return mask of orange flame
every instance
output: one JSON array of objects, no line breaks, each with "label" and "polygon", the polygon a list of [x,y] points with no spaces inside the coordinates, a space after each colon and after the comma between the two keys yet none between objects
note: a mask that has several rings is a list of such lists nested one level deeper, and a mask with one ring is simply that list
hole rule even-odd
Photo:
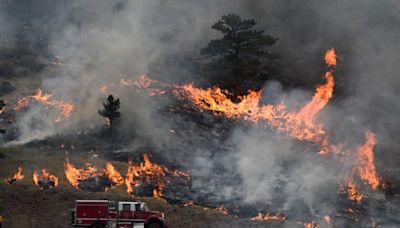
[{"label": "orange flame", "polygon": [[374,153],[373,149],[376,144],[376,138],[374,134],[368,131],[365,136],[366,138],[366,142],[357,149],[357,166],[355,169],[356,174],[367,184],[369,184],[374,191],[377,187],[378,187],[380,183],[376,170],[374,163]]},{"label": "orange flame", "polygon": [[169,183],[169,176],[183,176],[189,179],[191,178],[189,174],[185,172],[179,170],[175,170],[171,171],[165,166],[154,163],[152,163],[148,154],[143,154],[143,163],[135,164],[130,160],[128,164],[128,168],[125,179],[125,184],[127,188],[127,193],[133,194],[134,188],[141,185],[141,183],[149,183],[151,182],[155,184],[153,191],[153,197],[163,197],[163,190],[165,186]]},{"label": "orange flame", "polygon": [[256,217],[251,218],[251,220],[258,221],[273,221],[284,222],[286,220],[286,216],[283,215],[279,213],[274,214],[276,215],[271,215],[269,214],[271,213],[267,212],[264,217],[263,215],[260,211]]},{"label": "orange flame", "polygon": [[348,183],[347,190],[348,198],[350,201],[354,201],[360,203],[361,203],[362,199],[363,199],[363,195],[357,188],[354,182],[353,181],[349,181]]},{"label": "orange flame", "polygon": [[88,179],[94,177],[104,176],[111,180],[113,184],[113,186],[117,186],[122,184],[123,183],[123,179],[121,175],[117,170],[111,163],[107,163],[106,165],[106,169],[98,169],[94,167],[94,166],[90,164],[86,164],[86,168],[76,168],[72,163],[71,164],[67,158],[64,167],[64,169],[66,177],[69,182],[73,187],[78,188],[78,186],[80,182]]},{"label": "orange flame", "polygon": [[365,196],[362,194],[357,186],[356,182],[354,182],[354,178],[357,177],[365,184],[371,186],[372,190],[376,190],[379,185],[382,184],[379,178],[375,167],[374,160],[374,147],[376,144],[376,138],[374,134],[368,131],[367,131],[365,135],[365,143],[357,147],[354,151],[349,151],[354,153],[356,157],[353,169],[351,171],[350,175],[347,175],[344,182],[346,186],[347,190],[344,189],[342,185],[341,191],[346,192],[350,201],[354,201],[360,203]]},{"label": "orange flame", "polygon": [[[57,187],[58,185],[58,177],[49,173],[46,169],[42,169],[42,175],[40,176],[36,170],[34,171],[33,176],[33,182],[37,185],[39,186],[39,182],[45,180],[50,181],[54,183],[54,187]],[[42,187],[41,187],[42,189],[44,188]]]},{"label": "orange flame", "polygon": [[304,225],[304,228],[319,228],[319,226],[316,222],[312,221],[312,222],[302,224]]},{"label": "orange flame", "polygon": [[197,88],[190,84],[175,87],[173,94],[179,98],[188,100],[192,102],[196,108],[211,111],[217,115],[222,115],[228,118],[234,118],[257,122],[261,120],[266,121],[277,130],[288,134],[300,140],[305,140],[319,144],[321,148],[320,154],[327,154],[329,150],[335,152],[338,146],[329,144],[328,138],[321,124],[316,123],[317,114],[323,109],[332,97],[334,85],[333,71],[328,71],[325,75],[326,83],[317,86],[315,93],[311,100],[302,108],[298,111],[294,111],[288,112],[285,104],[281,103],[277,105],[260,105],[261,91],[250,91],[247,95],[237,97],[238,102],[232,101],[228,96],[229,92],[216,87],[205,89]]},{"label": "orange flame", "polygon": [[45,106],[56,108],[59,112],[58,116],[56,117],[55,122],[59,122],[63,119],[65,119],[69,118],[74,110],[74,106],[71,102],[60,101],[53,98],[53,94],[52,93],[48,94],[44,93],[43,92],[39,87],[34,95],[22,98],[17,101],[14,107],[14,111],[19,111],[24,108],[28,106],[31,100],[39,102]]},{"label": "orange flame", "polygon": [[114,165],[113,165],[109,162],[107,162],[106,167],[106,172],[105,172],[108,178],[109,179],[116,185],[118,186],[124,183],[124,180],[122,176],[117,170]]},{"label": "orange flame", "polygon": [[145,89],[148,91],[148,95],[151,96],[161,95],[166,93],[166,91],[159,88],[154,88],[154,85],[158,82],[155,80],[151,79],[146,75],[140,75],[137,80],[130,79],[126,79],[122,78],[120,81],[120,85],[123,87],[134,87],[140,89]]},{"label": "orange flame", "polygon": [[5,182],[8,184],[11,184],[15,182],[15,181],[19,181],[23,179],[24,178],[23,171],[22,167],[18,167],[17,170],[17,172],[13,175],[6,179],[5,178]]},{"label": "orange flame", "polygon": [[330,48],[332,49],[328,49],[325,54],[325,61],[328,67],[335,66],[336,66],[337,62],[337,54],[336,56],[334,48]]}]

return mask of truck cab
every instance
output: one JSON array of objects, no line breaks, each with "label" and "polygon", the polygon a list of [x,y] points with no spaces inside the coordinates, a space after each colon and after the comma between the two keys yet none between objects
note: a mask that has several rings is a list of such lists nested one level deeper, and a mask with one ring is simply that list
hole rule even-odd
[{"label": "truck cab", "polygon": [[[118,203],[118,218],[120,222],[143,222],[146,228],[159,228],[166,227],[164,219],[164,214],[160,212],[150,211],[145,202],[141,202],[122,201]],[[129,226],[125,227],[129,228]]]},{"label": "truck cab", "polygon": [[138,227],[151,228],[167,228],[165,222],[163,213],[155,211],[150,211],[146,203],[142,202],[128,201],[122,201],[117,203],[117,209],[115,206],[115,202],[107,200],[77,200],[72,216],[72,227],[81,227],[104,228],[134,228]]}]

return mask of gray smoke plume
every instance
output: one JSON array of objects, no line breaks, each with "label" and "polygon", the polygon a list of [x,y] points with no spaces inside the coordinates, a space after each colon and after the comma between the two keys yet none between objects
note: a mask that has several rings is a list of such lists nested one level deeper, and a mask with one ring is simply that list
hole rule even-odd
[{"label": "gray smoke plume", "polygon": [[[336,194],[336,190],[325,188],[339,185],[348,166],[324,161],[316,155],[316,149],[306,147],[290,137],[278,135],[272,130],[237,125],[216,121],[206,114],[198,114],[208,125],[204,126],[184,115],[165,115],[165,111],[175,102],[168,98],[155,98],[118,88],[120,77],[133,78],[143,73],[163,82],[185,83],[202,81],[202,75],[194,74],[192,59],[198,59],[200,48],[219,35],[209,27],[224,14],[236,13],[245,18],[253,18],[259,23],[257,27],[280,39],[272,50],[280,56],[275,79],[266,83],[264,103],[276,103],[283,99],[292,108],[299,107],[311,98],[315,85],[323,82],[322,78],[325,68],[322,57],[325,50],[330,47],[335,47],[339,54],[339,65],[335,73],[336,86],[333,101],[319,114],[319,121],[323,122],[334,143],[344,142],[350,148],[362,143],[366,129],[376,133],[378,141],[376,160],[379,173],[394,182],[398,182],[398,145],[400,104],[398,100],[400,83],[397,66],[400,59],[398,52],[400,48],[399,5],[396,1],[377,2],[372,0],[304,1],[297,0],[285,1],[211,1],[180,1],[176,0],[158,1],[121,1],[92,0],[88,1],[43,1],[24,4],[13,1],[2,1],[0,9],[0,40],[9,40],[21,33],[30,40],[33,49],[42,51],[60,60],[59,71],[54,77],[45,79],[41,84],[45,90],[54,91],[58,99],[73,101],[76,108],[72,118],[60,124],[55,124],[33,106],[17,122],[21,132],[16,142],[22,143],[60,133],[73,132],[77,129],[92,129],[104,123],[97,111],[106,96],[99,91],[102,85],[112,83],[117,86],[111,89],[122,101],[122,132],[132,137],[130,147],[135,149],[150,143],[159,150],[165,150],[165,159],[189,168],[198,179],[194,179],[194,186],[204,186],[210,193],[220,189],[227,200],[241,194],[247,203],[262,201],[268,204],[279,203],[273,209],[306,211],[313,215],[329,214],[334,211],[329,204],[336,199],[323,200]],[[211,182],[206,177],[211,176],[220,168],[236,174],[241,182],[240,187],[234,188]],[[227,125],[229,133],[220,133]],[[277,192],[284,196],[284,201],[276,196]]]}]

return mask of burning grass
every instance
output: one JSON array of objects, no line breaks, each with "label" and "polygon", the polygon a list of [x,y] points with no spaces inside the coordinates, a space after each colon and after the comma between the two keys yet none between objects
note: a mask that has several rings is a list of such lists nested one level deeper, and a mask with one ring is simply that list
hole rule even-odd
[{"label": "burning grass", "polygon": [[36,170],[33,173],[33,180],[34,184],[38,186],[42,189],[56,188],[58,185],[58,177],[55,176],[55,175],[48,173],[50,172],[43,168],[40,175]]},{"label": "burning grass", "polygon": [[91,191],[105,191],[109,188],[114,186],[118,186],[123,184],[123,179],[121,175],[115,167],[108,161],[105,169],[98,169],[91,164],[86,162],[86,168],[76,168],[67,158],[64,165],[65,175],[70,184],[74,187],[78,189],[85,189]]},{"label": "burning grass", "polygon": [[[119,86],[125,88],[132,88],[147,91],[149,96],[165,94],[167,88],[179,99],[189,102],[195,109],[207,111],[215,115],[230,119],[237,119],[265,125],[299,140],[317,145],[319,149],[319,155],[330,156],[338,163],[342,162],[348,158],[352,161],[351,170],[343,179],[343,192],[347,193],[348,200],[353,203],[360,204],[366,197],[364,190],[375,190],[382,185],[374,164],[374,147],[378,141],[371,131],[366,131],[364,143],[352,149],[344,150],[345,143],[341,144],[332,144],[323,124],[318,121],[318,114],[329,102],[332,98],[335,84],[334,75],[334,69],[337,63],[337,58],[334,49],[329,49],[325,54],[327,69],[324,75],[325,83],[316,86],[315,92],[310,101],[300,108],[295,110],[290,110],[284,102],[273,105],[260,103],[263,95],[261,91],[249,91],[247,95],[240,96],[235,100],[231,99],[231,94],[227,91],[217,87],[207,88],[197,88],[193,84],[179,85],[172,85],[160,84],[144,75],[135,80],[127,79],[121,79]],[[186,172],[178,170],[171,170],[163,165],[152,162],[149,155],[143,154],[143,163],[128,162],[125,177],[123,177],[117,168],[108,161],[103,169],[88,163],[82,168],[77,168],[67,159],[64,165],[66,179],[74,188],[91,191],[105,191],[112,187],[120,186],[125,184],[127,192],[133,195],[150,195],[156,197],[165,197],[165,190],[175,177],[184,178],[187,184],[191,182],[191,176]],[[39,89],[35,95],[20,99],[15,107],[17,111],[27,107],[31,101],[36,101],[47,107],[59,109],[59,114],[55,121],[68,118],[74,109],[73,105],[67,102],[55,100],[52,94],[46,94]],[[251,220],[262,221],[272,221],[285,222],[287,217],[282,214],[260,213]],[[40,180],[51,181],[58,183],[49,173],[42,170],[42,175],[34,174],[34,182],[39,185]],[[103,93],[110,93],[117,87],[113,84],[104,85],[99,89]],[[213,210],[228,215],[228,209],[223,205]],[[6,182],[10,184],[18,180],[19,171]],[[314,222],[302,224],[308,228],[320,227]],[[22,176],[22,167],[20,176]]]},{"label": "burning grass", "polygon": [[46,108],[53,108],[57,110],[58,111],[58,115],[57,116],[54,120],[55,122],[59,122],[62,120],[69,118],[74,110],[74,105],[70,102],[55,99],[53,93],[47,93],[43,92],[40,88],[36,90],[35,94],[30,96],[24,97],[19,99],[14,106],[14,110],[18,112],[30,105],[33,101],[37,102],[42,105]]},{"label": "burning grass", "polygon": [[9,177],[10,178],[5,179],[5,183],[9,184],[13,184],[15,181],[19,181],[23,179],[24,178],[23,171],[22,167],[18,167],[16,173]]},{"label": "burning grass", "polygon": [[190,182],[191,178],[189,173],[178,170],[170,170],[166,167],[152,162],[148,154],[143,154],[143,162],[139,164],[136,164],[131,161],[129,161],[128,171],[127,171],[125,179],[125,183],[127,188],[127,192],[131,194],[135,194],[135,189],[145,185],[149,185],[152,189],[152,193],[154,197],[162,197],[164,189],[170,182],[172,177],[184,177]]},{"label": "burning grass", "polygon": [[252,218],[251,219],[251,220],[258,221],[270,221],[281,222],[285,222],[287,217],[286,216],[279,213],[273,214],[271,215],[268,211],[264,216],[260,211],[257,216]]}]

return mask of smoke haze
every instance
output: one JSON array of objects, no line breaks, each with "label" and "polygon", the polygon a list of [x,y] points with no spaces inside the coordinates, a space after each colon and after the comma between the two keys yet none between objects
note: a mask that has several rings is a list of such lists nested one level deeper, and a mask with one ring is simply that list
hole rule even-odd
[{"label": "smoke haze", "polygon": [[[396,151],[399,132],[400,117],[398,62],[400,46],[399,5],[397,1],[346,0],[330,1],[244,1],[180,0],[154,1],[138,0],[126,1],[91,0],[87,1],[17,1],[5,0],[0,3],[0,42],[8,45],[17,39],[28,40],[30,47],[45,56],[58,58],[62,62],[58,74],[42,81],[42,88],[48,91],[54,91],[58,98],[72,101],[75,106],[73,117],[61,124],[54,123],[49,116],[43,115],[33,106],[18,119],[19,136],[16,142],[23,143],[61,133],[71,133],[79,129],[92,129],[104,124],[97,112],[106,96],[98,90],[102,85],[113,83],[117,86],[121,77],[134,78],[143,74],[163,82],[183,84],[190,82],[201,84],[204,80],[196,69],[200,50],[210,40],[220,35],[210,28],[223,14],[236,13],[245,18],[254,18],[258,23],[257,27],[280,39],[272,49],[279,57],[276,76],[265,85],[263,103],[277,103],[282,100],[292,108],[300,107],[311,98],[315,85],[323,82],[322,76],[325,70],[323,52],[333,46],[339,52],[339,65],[335,73],[336,86],[333,101],[318,115],[335,142],[343,142],[350,148],[363,143],[366,128],[377,134],[378,144],[376,159],[379,174],[398,181],[399,156]],[[326,187],[339,185],[349,166],[324,161],[316,155],[317,149],[305,146],[290,137],[278,135],[273,130],[213,119],[206,113],[198,114],[205,126],[198,124],[184,115],[164,114],[175,101],[167,97],[151,97],[118,88],[115,95],[121,99],[121,131],[125,138],[131,138],[126,149],[139,148],[148,144],[162,152],[165,159],[188,168],[194,177],[194,187],[209,192],[221,191],[223,198],[230,200],[238,195],[243,196],[245,203],[263,202],[281,210],[304,210],[313,215],[329,214],[335,211],[330,206],[335,200],[328,197],[336,194],[337,189]],[[219,182],[213,183],[207,178],[219,169],[223,169],[236,175],[241,181],[240,187],[221,186]],[[305,208],[298,208],[300,198]]]}]

